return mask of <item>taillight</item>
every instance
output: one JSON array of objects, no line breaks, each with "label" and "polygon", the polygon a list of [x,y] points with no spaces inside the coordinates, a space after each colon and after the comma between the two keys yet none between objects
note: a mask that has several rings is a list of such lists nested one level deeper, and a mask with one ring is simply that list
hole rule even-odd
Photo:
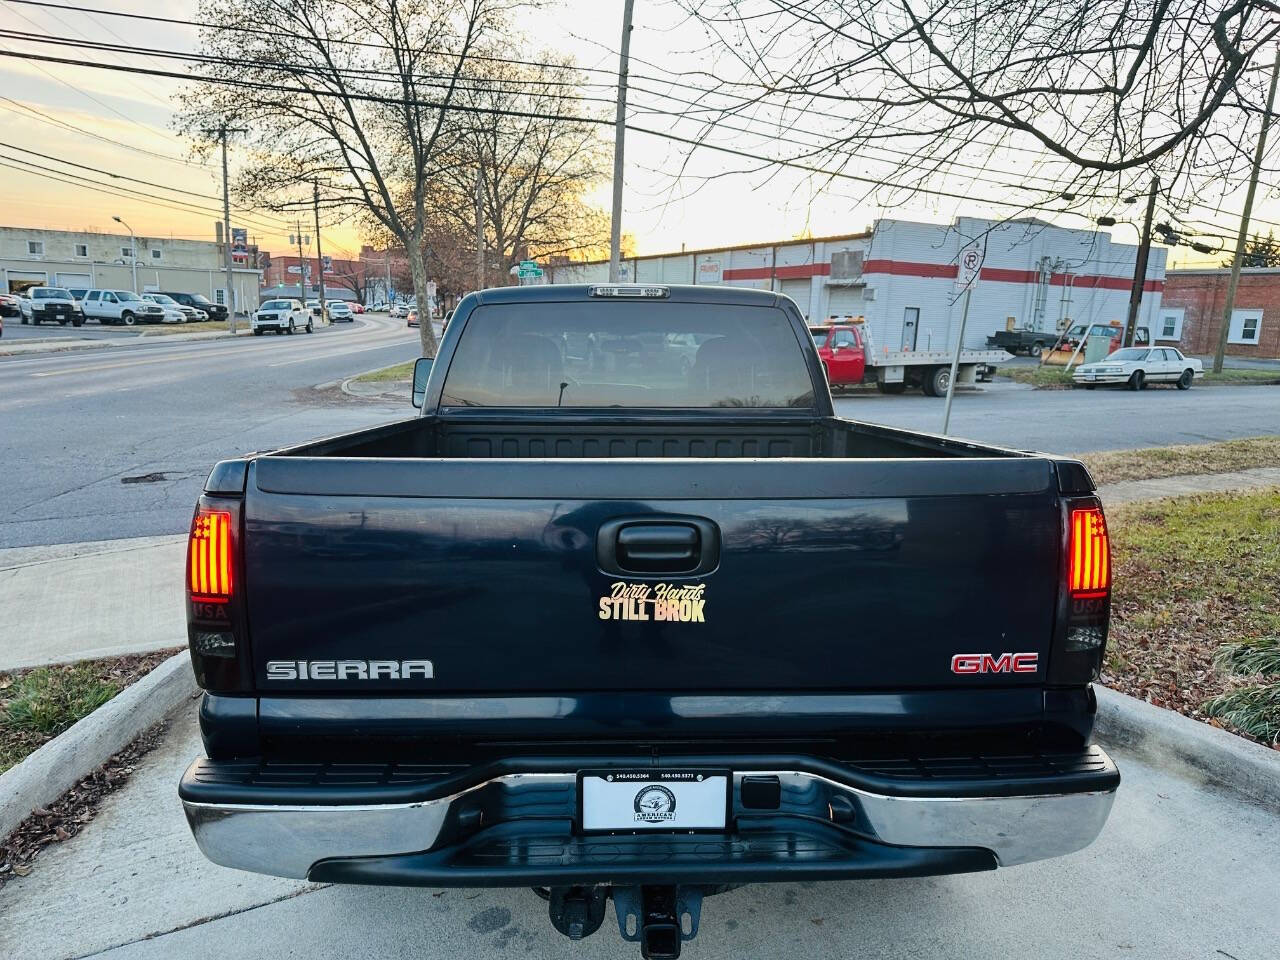
[{"label": "taillight", "polygon": [[231,530],[231,514],[226,511],[200,509],[194,518],[189,540],[188,561],[188,587],[191,600],[220,603],[229,601],[233,588]]},{"label": "taillight", "polygon": [[1070,527],[1068,579],[1069,590],[1073,599],[1095,598],[1105,596],[1110,587],[1111,579],[1110,549],[1105,519],[1101,509],[1097,507],[1072,509],[1070,516]]},{"label": "taillight", "polygon": [[1109,625],[1112,566],[1108,533],[1104,513],[1095,497],[1068,500],[1064,514],[1064,547],[1063,580],[1060,588],[1058,614],[1048,673],[1049,683],[1056,685],[1082,685],[1096,678],[1101,667]]},{"label": "taillight", "polygon": [[188,641],[198,684],[207,690],[221,692],[243,691],[250,675],[243,641],[243,589],[238,589],[237,557],[241,503],[233,499],[206,495],[201,498],[193,517],[189,535],[186,568]]}]

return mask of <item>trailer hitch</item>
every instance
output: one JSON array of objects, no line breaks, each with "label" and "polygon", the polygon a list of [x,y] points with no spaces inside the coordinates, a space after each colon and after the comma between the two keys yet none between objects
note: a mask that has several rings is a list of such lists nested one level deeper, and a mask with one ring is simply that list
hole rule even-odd
[{"label": "trailer hitch", "polygon": [[624,940],[640,943],[642,956],[647,960],[673,960],[680,956],[682,942],[693,938],[697,935],[704,892],[700,887],[667,885],[647,885],[638,887],[614,887],[612,891],[620,934]]},{"label": "trailer hitch", "polygon": [[603,923],[608,897],[613,896],[620,936],[626,941],[640,944],[642,956],[647,960],[674,960],[680,956],[683,942],[693,939],[698,934],[703,897],[733,888],[726,886],[684,886],[659,884],[627,887],[589,886],[570,886],[532,889],[548,903],[549,917],[555,929],[576,942],[596,932]]}]

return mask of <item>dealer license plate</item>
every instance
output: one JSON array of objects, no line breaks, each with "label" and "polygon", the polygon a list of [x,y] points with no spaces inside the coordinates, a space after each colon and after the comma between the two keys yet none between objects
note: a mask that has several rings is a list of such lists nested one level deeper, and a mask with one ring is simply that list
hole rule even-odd
[{"label": "dealer license plate", "polygon": [[1093,374],[1087,374],[1085,378],[1088,381],[1094,381],[1098,378]]},{"label": "dealer license plate", "polygon": [[722,830],[726,828],[729,793],[729,772],[721,770],[609,771],[582,772],[579,777],[579,806],[582,828],[586,831],[692,830]]}]

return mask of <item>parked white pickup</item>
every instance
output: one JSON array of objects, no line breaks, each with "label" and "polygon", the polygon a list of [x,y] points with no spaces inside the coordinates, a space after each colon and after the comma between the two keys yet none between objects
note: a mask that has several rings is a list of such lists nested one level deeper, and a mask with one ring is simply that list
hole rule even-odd
[{"label": "parked white pickup", "polygon": [[101,325],[122,323],[126,325],[132,325],[138,322],[163,322],[165,318],[165,310],[161,305],[144,299],[138,294],[130,291],[94,289],[87,292],[81,303],[85,317],[97,319]]}]

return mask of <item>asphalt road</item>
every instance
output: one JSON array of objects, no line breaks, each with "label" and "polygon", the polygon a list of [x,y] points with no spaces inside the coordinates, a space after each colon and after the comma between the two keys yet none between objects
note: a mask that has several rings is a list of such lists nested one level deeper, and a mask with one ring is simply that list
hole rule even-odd
[{"label": "asphalt road", "polygon": [[407,396],[403,404],[373,404],[342,397],[337,382],[362,371],[412,359],[417,355],[417,332],[383,316],[363,316],[354,323],[318,329],[314,334],[173,342],[159,336],[135,339],[122,347],[0,358],[0,460],[6,468],[0,488],[0,548],[179,533],[188,525],[192,506],[211,465],[222,458],[355,429],[413,414]]},{"label": "asphalt road", "polygon": [[[1134,393],[1126,390],[1040,390],[1004,379],[956,394],[953,404],[950,435],[1023,449],[1065,453],[1217,441],[1238,437],[1280,433],[1280,386],[1197,386],[1187,392],[1161,386]],[[837,413],[842,416],[933,433],[941,433],[945,401],[910,392],[896,397],[885,397],[870,391],[836,398]]]},{"label": "asphalt road", "polygon": [[[1280,886],[1280,815],[1117,752],[1123,780],[1109,821],[1095,844],[1068,857],[979,874],[936,878],[748,886],[704,901],[701,933],[683,949],[688,960],[732,958],[1008,958],[1012,960],[1168,960],[1178,958],[1273,960],[1280,934],[1275,895]],[[303,957],[315,960],[546,957],[586,960],[639,958],[638,945],[621,942],[611,907],[601,931],[575,945],[552,930],[544,903],[527,890],[440,890],[314,885],[228,870],[205,861],[194,845],[175,795],[179,772],[200,750],[193,706],[175,721],[172,733],[77,837],[43,850],[32,874],[0,888],[0,957],[48,960],[92,955],[107,960],[229,960],[264,957]]]},{"label": "asphalt road", "polygon": [[[86,326],[80,330],[123,342],[114,348],[0,358],[0,460],[6,467],[0,490],[0,548],[183,533],[203,480],[216,460],[413,415],[409,403],[355,401],[336,390],[341,378],[417,356],[416,333],[382,315],[366,315],[353,324],[320,329],[313,335],[169,342],[167,338]],[[1197,387],[1187,393],[1158,387],[1145,391],[1045,391],[1003,381],[959,394],[953,410],[952,434],[1016,447],[1068,453],[1280,433],[1280,387]],[[840,415],[932,432],[941,431],[943,402],[914,392],[891,398],[872,392],[836,399]]]},{"label": "asphalt road", "polygon": [[70,341],[103,339],[122,340],[142,337],[145,333],[153,337],[159,335],[155,331],[161,328],[154,325],[136,325],[132,327],[103,325],[94,320],[86,321],[79,329],[71,325],[59,325],[54,323],[30,324],[22,325],[18,317],[5,317],[3,337],[0,341],[0,349],[12,342],[26,343],[35,341],[62,340]]}]

